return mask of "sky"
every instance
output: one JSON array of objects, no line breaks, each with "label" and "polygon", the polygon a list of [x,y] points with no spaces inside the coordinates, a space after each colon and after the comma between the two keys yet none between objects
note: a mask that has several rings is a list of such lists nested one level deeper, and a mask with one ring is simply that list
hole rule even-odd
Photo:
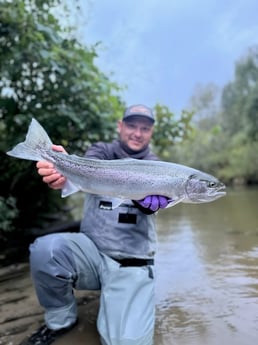
[{"label": "sky", "polygon": [[95,62],[101,70],[120,85],[128,88],[121,94],[127,105],[141,103],[145,104],[151,107],[158,103],[168,106],[172,112],[180,112],[184,109],[190,109],[190,100],[196,91],[198,84],[203,86],[213,83],[221,89],[234,78],[235,64],[247,54],[249,48],[258,45],[258,0],[253,0],[115,0],[81,0],[80,16],[75,14],[78,38],[88,45],[101,42],[97,49],[98,57]]}]

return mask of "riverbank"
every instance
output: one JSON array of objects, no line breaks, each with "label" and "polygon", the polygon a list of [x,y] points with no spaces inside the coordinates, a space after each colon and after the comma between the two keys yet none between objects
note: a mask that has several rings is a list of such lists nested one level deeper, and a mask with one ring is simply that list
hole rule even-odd
[{"label": "riverbank", "polygon": [[[27,262],[19,264],[14,264],[0,268],[0,345],[18,345],[25,337],[36,329],[44,322],[43,317],[43,311],[38,303],[30,277],[29,266]],[[76,295],[78,306],[78,310],[80,322],[77,327],[64,337],[61,341],[57,341],[56,344],[92,344],[100,344],[98,334],[96,328],[96,320],[99,300],[99,296],[98,292],[94,292],[76,291]]]}]

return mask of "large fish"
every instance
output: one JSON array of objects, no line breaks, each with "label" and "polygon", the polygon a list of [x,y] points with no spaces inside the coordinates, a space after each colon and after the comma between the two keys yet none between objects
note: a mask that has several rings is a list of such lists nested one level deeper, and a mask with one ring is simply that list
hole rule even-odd
[{"label": "large fish", "polygon": [[171,201],[169,206],[173,206],[178,203],[203,203],[212,201],[225,195],[225,185],[212,176],[198,170],[182,165],[168,162],[132,159],[106,160],[91,159],[57,152],[52,150],[52,143],[47,133],[37,120],[32,119],[25,141],[16,145],[12,150],[7,152],[8,155],[18,158],[37,161],[44,160],[53,163],[57,171],[66,177],[66,182],[62,190],[62,198],[79,191],[110,196],[117,199],[113,204],[115,208],[126,199],[136,200],[140,200],[149,195],[162,195],[168,197]]}]

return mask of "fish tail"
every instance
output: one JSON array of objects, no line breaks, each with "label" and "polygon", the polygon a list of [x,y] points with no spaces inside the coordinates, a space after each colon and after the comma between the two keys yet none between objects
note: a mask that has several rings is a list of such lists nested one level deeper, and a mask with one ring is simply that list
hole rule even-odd
[{"label": "fish tail", "polygon": [[44,129],[37,120],[33,118],[30,124],[26,137],[25,141],[16,145],[13,149],[7,152],[7,155],[22,159],[33,160],[38,161],[43,160],[42,153],[43,151],[48,150],[52,148],[52,143],[48,135]]}]

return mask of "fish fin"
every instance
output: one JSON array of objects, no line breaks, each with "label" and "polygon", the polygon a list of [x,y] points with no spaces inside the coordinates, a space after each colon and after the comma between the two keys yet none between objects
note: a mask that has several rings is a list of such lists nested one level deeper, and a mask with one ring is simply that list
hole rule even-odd
[{"label": "fish fin", "polygon": [[123,204],[125,200],[124,200],[120,198],[112,198],[112,209],[114,209],[118,207],[122,204]]},{"label": "fish fin", "polygon": [[169,199],[168,202],[169,202],[167,206],[165,207],[168,208],[172,207],[181,202],[184,200],[184,197],[180,198],[174,199]]},{"label": "fish fin", "polygon": [[34,117],[31,122],[24,142],[18,144],[11,150],[7,152],[7,155],[18,158],[22,159],[38,161],[43,159],[41,155],[42,149],[46,150],[47,149],[51,149],[52,143],[48,135],[44,129]]},{"label": "fish fin", "polygon": [[81,191],[81,189],[70,181],[70,180],[67,179],[65,183],[63,188],[62,189],[62,195],[61,193],[62,198],[66,197],[79,191]]}]

